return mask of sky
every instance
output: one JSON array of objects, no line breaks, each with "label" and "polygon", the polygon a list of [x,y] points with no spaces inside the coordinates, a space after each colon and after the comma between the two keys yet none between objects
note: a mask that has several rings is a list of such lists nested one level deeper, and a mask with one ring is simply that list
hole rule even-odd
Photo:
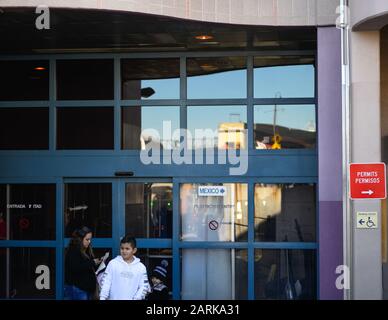
[{"label": "sky", "polygon": [[[272,98],[280,95],[284,98],[291,97],[314,97],[314,67],[310,65],[298,65],[294,66],[254,68],[254,98]],[[233,99],[237,98],[244,99],[247,95],[246,70],[234,70],[208,75],[187,77],[188,99]],[[245,106],[188,106],[188,129],[203,128],[217,129],[219,123],[226,122],[247,121],[247,112]],[[276,124],[292,128],[315,131],[315,105],[278,105],[277,109]],[[162,107],[151,106],[142,108],[142,128],[153,128],[162,133],[162,120],[172,120],[172,130],[179,128],[179,106]],[[179,99],[180,79],[163,79],[161,80],[142,80],[142,88],[152,87],[156,93],[149,98],[156,99]],[[254,119],[255,123],[273,124],[274,118],[274,105],[254,106]]]}]

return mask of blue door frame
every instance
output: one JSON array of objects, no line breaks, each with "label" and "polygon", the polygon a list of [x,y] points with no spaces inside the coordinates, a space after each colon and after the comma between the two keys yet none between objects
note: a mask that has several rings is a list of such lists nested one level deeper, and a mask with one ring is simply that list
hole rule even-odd
[{"label": "blue door frame", "polygon": [[[67,183],[112,183],[112,238],[93,238],[93,248],[111,248],[113,257],[119,254],[119,247],[120,240],[125,234],[125,187],[126,183],[168,182],[172,182],[172,179],[164,178],[89,178],[85,179],[81,178],[65,178],[63,181],[63,185]],[[169,239],[157,239],[137,238],[137,245],[139,249],[146,248],[171,248],[173,242]],[[62,250],[67,246],[70,239],[65,237],[63,244],[64,244]],[[62,260],[59,267],[60,267],[59,272],[63,274],[63,260]],[[57,298],[62,299],[62,290]],[[59,283],[62,287],[63,280]]]},{"label": "blue door frame", "polygon": [[[15,179],[4,181],[0,178],[0,183],[56,183],[56,240],[48,241],[21,241],[17,240],[1,241],[0,246],[12,248],[21,247],[43,247],[56,249],[56,299],[63,300],[64,250],[68,243],[69,239],[64,237],[64,220],[63,216],[64,200],[64,183],[96,183],[107,182],[112,183],[112,238],[93,238],[93,248],[112,248],[113,257],[119,253],[119,240],[125,233],[125,183],[168,182],[173,182],[173,232],[172,239],[138,239],[138,248],[172,248],[172,261],[173,299],[180,300],[181,276],[181,250],[186,248],[209,249],[246,249],[248,253],[248,300],[254,300],[254,250],[258,248],[267,249],[318,249],[318,243],[296,242],[254,242],[254,235],[254,188],[255,183],[290,183],[294,182],[317,183],[315,178],[296,179],[292,177],[288,180],[277,178],[224,177],[214,178],[186,177],[188,178],[114,178],[78,179],[56,178],[28,179]],[[180,213],[180,186],[184,183],[246,183],[248,187],[248,230],[248,242],[185,242],[180,239],[181,226]]]}]

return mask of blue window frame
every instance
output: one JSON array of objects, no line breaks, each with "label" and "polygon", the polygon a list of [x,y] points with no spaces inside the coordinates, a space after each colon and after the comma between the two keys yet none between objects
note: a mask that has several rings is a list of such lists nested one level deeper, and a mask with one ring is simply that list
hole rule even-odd
[{"label": "blue window frame", "polygon": [[[63,216],[65,183],[107,182],[112,184],[112,238],[94,238],[93,243],[95,248],[110,248],[114,256],[118,254],[120,237],[125,234],[125,183],[140,182],[138,183],[161,181],[173,182],[173,206],[172,239],[138,239],[138,248],[166,248],[172,250],[173,298],[180,299],[181,277],[180,253],[182,249],[196,248],[201,249],[243,249],[248,251],[248,277],[247,281],[248,299],[254,299],[254,250],[259,248],[266,249],[311,249],[318,252],[318,242],[254,242],[254,183],[317,183],[317,159],[316,148],[305,150],[301,149],[287,150],[255,150],[254,145],[254,106],[279,104],[290,105],[317,105],[316,97],[306,98],[255,98],[253,81],[254,75],[254,58],[262,53],[246,51],[246,52],[151,53],[143,54],[136,53],[120,54],[75,54],[41,55],[38,59],[49,62],[49,99],[42,101],[0,101],[0,107],[49,107],[49,150],[33,150],[1,151],[0,183],[56,183],[56,240],[44,241],[0,241],[0,248],[30,247],[55,248],[55,262],[56,299],[63,299],[63,258],[64,250],[69,240],[64,237],[64,220]],[[208,166],[204,165],[182,166],[174,165],[166,166],[156,165],[150,168],[140,164],[138,150],[121,150],[121,108],[133,106],[180,106],[180,128],[187,128],[187,106],[209,106],[235,105],[246,106],[248,138],[249,171],[241,177],[231,177],[226,167],[221,165]],[[179,189],[182,183],[246,183],[248,187],[248,240],[244,242],[185,242],[180,240]],[[188,57],[212,57],[245,56],[247,62],[246,83],[247,96],[243,99],[187,99],[187,79],[186,62]],[[114,150],[56,150],[56,112],[59,107],[102,107],[114,106]],[[178,58],[180,62],[180,86],[179,99],[148,100],[122,100],[121,87],[120,64],[122,60],[132,58]],[[114,89],[113,100],[96,100],[58,101],[56,94],[56,61],[68,59],[113,59]],[[129,171],[142,178],[114,178],[114,171]],[[0,60],[35,60],[37,56],[0,56]],[[277,52],[279,55],[290,55],[315,56],[315,51]]]}]

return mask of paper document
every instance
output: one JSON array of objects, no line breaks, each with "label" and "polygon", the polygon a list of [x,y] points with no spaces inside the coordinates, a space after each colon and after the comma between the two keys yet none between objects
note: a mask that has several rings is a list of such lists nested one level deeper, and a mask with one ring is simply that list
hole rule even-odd
[{"label": "paper document", "polygon": [[109,252],[106,252],[104,256],[103,256],[100,264],[96,272],[96,275],[98,275],[102,270],[106,268],[106,266],[105,262],[109,256]]}]

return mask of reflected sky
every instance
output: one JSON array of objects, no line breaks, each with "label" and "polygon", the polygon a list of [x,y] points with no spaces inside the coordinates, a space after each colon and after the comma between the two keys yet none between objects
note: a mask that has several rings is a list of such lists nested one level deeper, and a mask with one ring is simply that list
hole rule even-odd
[{"label": "reflected sky", "polygon": [[[146,107],[142,107],[142,117],[141,115],[142,123],[141,125],[143,130],[151,128],[157,130],[160,134],[162,138],[163,131],[163,121],[171,121],[171,129],[172,134],[176,129],[179,129],[180,123],[179,106],[173,107],[166,107],[148,106]],[[164,137],[165,139],[168,137]]]},{"label": "reflected sky", "polygon": [[314,97],[315,86],[314,75],[314,69],[313,65],[298,65],[294,66],[284,66],[270,67],[254,68],[254,98],[273,98],[277,97],[288,98],[295,98]]},{"label": "reflected sky", "polygon": [[[308,97],[313,98],[315,94],[315,81],[314,76],[315,72],[313,64],[308,64],[304,65],[297,65],[266,67],[254,68],[254,98],[273,98],[277,97],[288,98],[304,98]],[[241,98],[243,99],[247,97],[247,72],[245,69],[220,72],[187,77],[187,95],[188,99],[228,99]],[[163,79],[141,80],[141,88],[151,87],[155,92],[151,97],[142,99],[180,99],[180,82],[179,78],[171,78],[169,79]]]},{"label": "reflected sky", "polygon": [[[303,130],[310,131],[316,131],[315,110],[315,105],[276,105],[276,125],[290,128]],[[262,124],[274,124],[274,115],[275,105],[256,105],[254,109],[254,120],[255,124],[261,123]]]},{"label": "reflected sky", "polygon": [[[178,99],[180,98],[180,78],[173,78],[171,79],[146,80],[141,80],[141,88],[145,88],[150,87],[155,91],[155,93],[147,99]],[[143,98],[141,99],[146,99],[148,98]]]},{"label": "reflected sky", "polygon": [[214,131],[218,129],[219,124],[227,122],[241,122],[246,123],[247,120],[246,107],[244,106],[189,106],[187,111],[188,121],[188,128],[193,134],[195,129],[199,129],[202,128],[206,129],[208,128]]},{"label": "reflected sky", "polygon": [[221,98],[225,99],[230,98],[247,98],[247,86],[246,81],[247,75],[246,70],[234,70],[206,75],[187,77],[188,99],[210,99]]}]

